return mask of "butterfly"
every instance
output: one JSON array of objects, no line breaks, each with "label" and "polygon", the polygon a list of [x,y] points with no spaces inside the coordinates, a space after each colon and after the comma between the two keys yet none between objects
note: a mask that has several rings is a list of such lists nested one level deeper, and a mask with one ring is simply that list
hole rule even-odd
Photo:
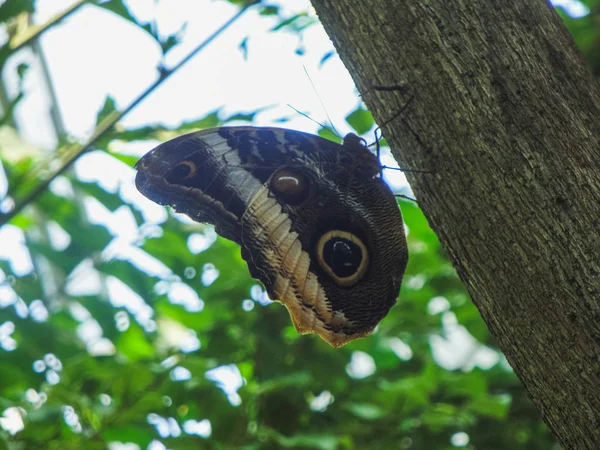
[{"label": "butterfly", "polygon": [[358,136],[349,133],[341,145],[315,135],[281,128],[240,126],[209,129],[180,136],[160,145],[141,158],[137,164],[136,187],[145,196],[158,204],[170,206],[198,222],[213,223],[218,234],[239,244],[251,275],[262,282],[270,298],[285,305],[298,332],[317,334],[332,346],[339,347],[354,339],[369,335],[396,302],[408,259],[402,216],[394,194],[380,177],[381,167],[378,159]]}]

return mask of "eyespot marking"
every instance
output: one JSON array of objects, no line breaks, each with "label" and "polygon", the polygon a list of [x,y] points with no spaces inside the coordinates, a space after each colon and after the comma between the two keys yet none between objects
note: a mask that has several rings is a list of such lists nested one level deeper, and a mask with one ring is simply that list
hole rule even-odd
[{"label": "eyespot marking", "polygon": [[368,269],[369,261],[369,254],[366,246],[362,240],[354,234],[346,231],[338,230],[331,230],[322,235],[317,244],[317,258],[320,266],[334,281],[338,285],[344,287],[349,287],[359,282],[363,277]]},{"label": "eyespot marking", "polygon": [[189,161],[183,161],[178,164],[171,170],[166,174],[166,180],[171,183],[175,182],[179,182],[190,178],[194,176],[196,172],[196,166],[193,162]]},{"label": "eyespot marking", "polygon": [[270,187],[277,198],[290,205],[297,206],[303,203],[309,198],[311,191],[311,180],[306,174],[300,171],[289,168],[283,168],[275,173],[272,177],[270,183]]}]

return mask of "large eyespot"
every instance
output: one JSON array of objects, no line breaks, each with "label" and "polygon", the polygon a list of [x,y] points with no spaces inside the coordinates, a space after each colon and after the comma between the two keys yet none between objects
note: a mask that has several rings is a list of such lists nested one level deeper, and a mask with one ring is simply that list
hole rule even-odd
[{"label": "large eyespot", "polygon": [[311,179],[305,174],[300,171],[289,168],[285,168],[276,172],[272,177],[270,183],[270,188],[277,198],[290,205],[299,205],[308,199],[311,191]]},{"label": "large eyespot", "polygon": [[352,286],[362,279],[368,268],[369,262],[369,256],[368,251],[363,241],[354,234],[345,231],[337,230],[331,230],[324,234],[319,240],[317,244],[317,257],[321,268],[327,272],[339,286],[346,287]]},{"label": "large eyespot", "polygon": [[183,161],[170,170],[166,176],[167,182],[177,182],[185,180],[192,177],[196,171],[196,166],[193,162],[189,161]]}]

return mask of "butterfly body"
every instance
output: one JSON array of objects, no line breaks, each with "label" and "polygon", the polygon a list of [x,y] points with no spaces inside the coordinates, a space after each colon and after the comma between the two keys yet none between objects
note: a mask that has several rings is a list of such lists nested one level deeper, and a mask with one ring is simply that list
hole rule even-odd
[{"label": "butterfly body", "polygon": [[368,335],[396,301],[408,258],[401,214],[396,201],[388,186],[378,177],[381,167],[378,160],[355,135],[349,135],[341,145],[310,134],[278,128],[223,127],[184,135],[162,144],[143,157],[137,165],[136,187],[146,196],[161,205],[167,205],[197,221],[212,223],[219,234],[238,243],[252,275],[264,284],[270,297],[279,301],[287,307],[298,332],[317,333],[333,346],[340,346],[355,338]]}]

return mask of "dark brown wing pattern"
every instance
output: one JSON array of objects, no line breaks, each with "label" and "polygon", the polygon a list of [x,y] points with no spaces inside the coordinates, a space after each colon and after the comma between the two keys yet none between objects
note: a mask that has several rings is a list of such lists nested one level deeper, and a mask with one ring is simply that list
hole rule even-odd
[{"label": "dark brown wing pattern", "polygon": [[167,205],[199,222],[213,223],[219,234],[238,243],[252,275],[264,284],[270,297],[283,303],[289,311],[294,324],[300,333],[316,333],[333,346],[340,346],[356,338],[367,336],[396,302],[408,257],[401,214],[394,196],[387,185],[378,177],[380,166],[378,160],[355,135],[348,135],[342,145],[302,132],[277,128],[241,127],[223,127],[184,135],[160,145],[143,157],[137,164],[136,186],[141,193],[158,204]]}]

